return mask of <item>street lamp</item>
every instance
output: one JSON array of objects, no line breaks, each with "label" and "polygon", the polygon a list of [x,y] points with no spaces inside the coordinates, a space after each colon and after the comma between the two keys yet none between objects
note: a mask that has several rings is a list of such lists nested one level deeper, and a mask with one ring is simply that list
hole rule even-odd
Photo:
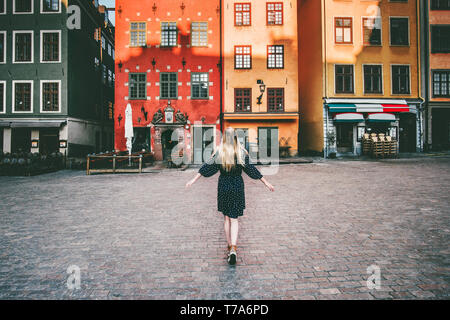
[{"label": "street lamp", "polygon": [[262,98],[266,88],[266,86],[263,81],[264,80],[257,80],[257,84],[259,84],[261,94],[258,98],[257,96],[257,104],[260,105],[262,104]]},{"label": "street lamp", "polygon": [[260,92],[263,93],[265,92],[266,86],[263,82],[261,85],[260,83]]}]

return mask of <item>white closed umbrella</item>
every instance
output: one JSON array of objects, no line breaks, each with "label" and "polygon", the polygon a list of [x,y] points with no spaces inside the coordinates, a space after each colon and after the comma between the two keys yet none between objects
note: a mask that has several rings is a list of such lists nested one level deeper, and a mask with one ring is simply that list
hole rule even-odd
[{"label": "white closed umbrella", "polygon": [[[130,104],[127,104],[127,106],[125,112],[125,137],[127,140],[126,145],[130,156],[131,156],[132,148],[132,139],[134,136],[133,126],[132,113],[132,109]],[[131,158],[129,161],[131,162]]]}]

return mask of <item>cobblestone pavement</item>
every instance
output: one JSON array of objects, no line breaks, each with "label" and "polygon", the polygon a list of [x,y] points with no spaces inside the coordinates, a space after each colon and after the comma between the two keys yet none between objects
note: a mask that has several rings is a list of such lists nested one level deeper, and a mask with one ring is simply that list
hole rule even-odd
[{"label": "cobblestone pavement", "polygon": [[[277,175],[267,177],[276,187],[276,193],[269,193],[260,182],[246,178],[247,209],[241,223],[237,267],[227,266],[221,215],[215,211],[217,177],[202,179],[188,191],[183,190],[185,182],[196,174],[194,170],[142,174],[85,176],[84,172],[65,171],[33,177],[0,177],[0,299],[129,299],[427,299],[449,299],[450,261],[449,237],[450,227],[450,157],[379,161],[323,161],[311,164],[281,166]],[[67,268],[72,265],[80,266],[81,289],[67,289]],[[369,289],[367,267],[377,265],[381,273],[381,290]]]}]

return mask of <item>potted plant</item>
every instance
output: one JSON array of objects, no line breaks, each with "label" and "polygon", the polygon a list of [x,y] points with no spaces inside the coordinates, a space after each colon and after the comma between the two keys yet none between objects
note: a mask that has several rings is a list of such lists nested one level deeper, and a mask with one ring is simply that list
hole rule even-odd
[{"label": "potted plant", "polygon": [[331,158],[336,158],[335,141],[336,143],[336,134],[334,130],[330,130],[327,134],[327,145],[329,148],[328,156]]}]

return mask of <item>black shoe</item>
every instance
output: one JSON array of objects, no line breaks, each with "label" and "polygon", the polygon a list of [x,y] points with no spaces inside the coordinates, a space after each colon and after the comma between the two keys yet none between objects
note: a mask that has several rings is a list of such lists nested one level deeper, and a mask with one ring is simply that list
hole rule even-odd
[{"label": "black shoe", "polygon": [[231,265],[235,265],[236,263],[237,257],[236,250],[234,246],[233,245],[229,253],[228,258],[228,263]]}]

